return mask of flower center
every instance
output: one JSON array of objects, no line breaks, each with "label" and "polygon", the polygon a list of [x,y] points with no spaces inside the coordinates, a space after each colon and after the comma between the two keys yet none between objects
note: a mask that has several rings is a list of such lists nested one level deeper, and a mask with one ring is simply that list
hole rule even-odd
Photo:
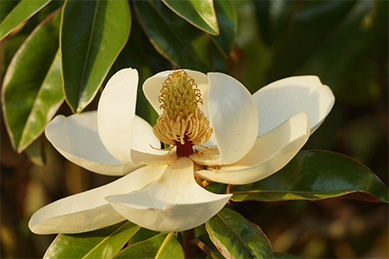
[{"label": "flower center", "polygon": [[193,146],[202,144],[208,140],[211,136],[213,131],[209,126],[208,120],[198,106],[198,102],[202,104],[201,94],[195,82],[185,71],[181,70],[168,75],[162,86],[159,97],[160,107],[163,111],[157,120],[157,124],[153,127],[153,131],[157,138],[163,143],[176,146],[178,157],[189,157],[193,152]]}]

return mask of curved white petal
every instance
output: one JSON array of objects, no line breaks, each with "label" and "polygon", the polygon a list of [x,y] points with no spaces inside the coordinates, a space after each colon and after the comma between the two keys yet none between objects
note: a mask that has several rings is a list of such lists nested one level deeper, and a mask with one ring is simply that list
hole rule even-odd
[{"label": "curved white petal", "polygon": [[208,73],[209,85],[208,96],[209,100],[209,114],[210,124],[213,129],[214,134],[220,154],[221,164],[231,164],[237,162],[248,153],[254,144],[257,136],[258,128],[258,114],[255,102],[248,90],[238,81],[232,77],[221,73]]},{"label": "curved white petal", "polygon": [[135,160],[133,152],[138,151],[137,153],[144,153],[144,155],[150,154],[159,156],[163,156],[168,153],[165,151],[159,150],[161,147],[161,143],[154,134],[152,126],[146,121],[139,116],[135,115],[134,120],[134,125],[131,144],[131,157],[134,162],[136,162],[136,158]]},{"label": "curved white petal", "polygon": [[204,223],[218,212],[224,206],[232,195],[218,195],[207,191],[196,183],[194,179],[193,166],[193,162],[187,158],[180,158],[171,163],[166,169],[160,179],[144,189],[126,194],[110,196],[106,198],[117,211],[126,218],[134,223],[146,228],[158,231],[181,231],[193,228]]},{"label": "curved white petal", "polygon": [[246,184],[258,181],[269,176],[284,167],[297,153],[301,149],[308,139],[310,131],[310,127],[308,119],[305,113],[302,112],[297,114],[274,129],[261,136],[257,137],[254,147],[250,151],[245,157],[236,163],[231,165],[223,166],[218,170],[204,170],[196,171],[196,174],[201,178],[217,182],[231,184]]},{"label": "curved white petal", "polygon": [[328,86],[322,84],[320,80],[317,76],[295,76],[276,81],[262,88],[253,94],[258,110],[259,116],[259,127],[258,136],[259,136],[273,129],[297,113],[304,112],[307,114],[311,127],[311,134],[319,127],[332,108],[335,100],[333,93]]},{"label": "curved white petal", "polygon": [[108,82],[100,98],[98,106],[98,132],[102,142],[106,148],[115,158],[124,163],[132,163],[130,154],[134,123],[138,81],[138,75],[137,70],[129,68],[127,69],[122,69],[113,75]]},{"label": "curved white petal", "polygon": [[114,210],[110,204],[103,198],[107,196],[124,193],[131,191],[135,191],[143,188],[160,177],[167,166],[146,166],[109,184],[78,194],[67,197],[47,205],[34,213],[29,222],[29,227],[31,231],[37,234],[72,233],[80,233],[94,230],[108,226],[124,220],[122,216]]},{"label": "curved white petal", "polygon": [[124,164],[115,158],[106,150],[99,137],[97,130],[97,111],[91,111],[78,114],[74,114],[68,117],[61,115],[56,116],[45,128],[45,134],[47,138],[60,153],[70,161],[89,170],[100,174],[111,175],[124,175],[144,165],[141,164],[137,165],[131,164]]},{"label": "curved white petal", "polygon": [[[162,114],[162,110],[159,108],[161,104],[159,103],[158,98],[160,95],[160,91],[162,88],[163,82],[167,79],[168,75],[176,71],[179,71],[183,69],[177,70],[172,70],[160,72],[146,80],[143,85],[143,91],[147,99],[158,114]],[[206,100],[208,85],[208,77],[204,74],[200,72],[187,69],[183,70],[194,80],[201,92],[204,104],[200,107],[206,115],[209,113],[205,112],[208,110],[207,105],[207,100]]]}]

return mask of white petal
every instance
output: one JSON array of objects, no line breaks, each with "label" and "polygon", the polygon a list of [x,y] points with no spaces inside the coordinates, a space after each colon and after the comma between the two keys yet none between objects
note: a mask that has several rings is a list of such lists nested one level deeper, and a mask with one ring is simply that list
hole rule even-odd
[{"label": "white petal", "polygon": [[204,170],[196,171],[196,174],[201,178],[217,182],[231,184],[246,184],[258,181],[269,176],[282,168],[293,158],[306,142],[309,136],[310,128],[309,122],[305,113],[302,112],[297,114],[276,128],[263,135],[258,137],[252,150],[242,159],[236,163],[231,165],[223,166],[218,170]]},{"label": "white petal", "polygon": [[29,227],[31,231],[37,234],[72,233],[80,233],[90,231],[108,226],[124,220],[122,216],[114,210],[110,204],[103,198],[107,196],[124,193],[131,191],[135,191],[145,187],[152,182],[158,179],[167,166],[146,166],[109,184],[78,194],[67,197],[52,203],[42,208],[33,214],[29,222]]},{"label": "white petal", "polygon": [[[162,110],[159,108],[161,104],[159,103],[158,98],[160,95],[160,91],[164,82],[167,78],[169,74],[173,73],[175,71],[180,71],[178,70],[171,70],[167,71],[163,71],[149,78],[144,82],[143,87],[143,91],[147,99],[158,114],[162,114]],[[206,103],[207,103],[205,99],[207,94],[206,93],[208,86],[208,79],[206,75],[200,72],[186,69],[183,70],[194,80],[201,92],[204,104],[203,106],[204,108],[200,107],[203,111],[207,111]],[[207,112],[204,113],[207,115]]]},{"label": "white petal", "polygon": [[220,73],[208,73],[209,83],[208,97],[209,99],[209,117],[210,121],[221,157],[221,164],[231,164],[237,162],[248,153],[254,144],[258,130],[258,114],[255,102],[248,90],[237,80],[227,75]]},{"label": "white petal", "polygon": [[319,127],[332,108],[335,100],[332,92],[328,86],[322,84],[317,76],[295,76],[276,81],[262,88],[253,94],[258,110],[259,116],[259,127],[258,136],[270,131],[295,114],[301,112],[306,112],[311,126],[311,134]]},{"label": "white petal", "polygon": [[120,195],[110,196],[106,198],[116,210],[126,218],[134,223],[146,228],[157,231],[181,231],[193,228],[204,223],[218,212],[224,206],[232,195],[218,195],[207,191],[196,183],[194,179],[193,168],[193,162],[187,158],[181,158],[176,160],[169,165],[160,179],[144,189],[126,194]]},{"label": "white petal", "polygon": [[135,110],[137,94],[138,74],[135,69],[127,68],[129,69],[122,69],[113,75],[108,82],[100,98],[98,106],[98,131],[102,142],[106,148],[115,158],[124,163],[132,163],[130,155],[132,137],[135,114]]},{"label": "white petal", "polygon": [[124,164],[115,158],[106,150],[99,137],[97,130],[97,111],[91,111],[65,117],[61,115],[55,117],[45,128],[45,134],[47,138],[58,151],[65,157],[72,162],[91,171],[102,174],[109,175],[124,175],[144,165],[139,165],[129,164]]},{"label": "white petal", "polygon": [[161,143],[156,137],[153,132],[152,126],[146,121],[139,116],[135,115],[134,122],[134,127],[132,136],[131,147],[132,151],[131,154],[132,160],[135,160],[133,156],[134,156],[133,151],[137,151],[142,153],[162,156],[167,154],[167,151],[157,150],[161,148]]}]

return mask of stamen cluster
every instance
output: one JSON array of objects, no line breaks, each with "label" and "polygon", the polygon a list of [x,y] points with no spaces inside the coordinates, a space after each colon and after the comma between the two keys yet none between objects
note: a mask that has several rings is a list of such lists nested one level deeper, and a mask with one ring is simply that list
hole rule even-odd
[{"label": "stamen cluster", "polygon": [[172,145],[176,145],[177,149],[183,145],[187,146],[187,150],[189,145],[191,151],[189,155],[187,151],[183,156],[188,156],[192,153],[192,145],[200,145],[207,141],[211,136],[213,131],[209,126],[209,122],[198,106],[199,103],[202,104],[201,94],[194,80],[183,70],[181,71],[176,71],[169,75],[162,85],[161,94],[159,97],[160,107],[163,111],[157,120],[157,124],[153,128],[153,132],[160,141],[166,144]]}]

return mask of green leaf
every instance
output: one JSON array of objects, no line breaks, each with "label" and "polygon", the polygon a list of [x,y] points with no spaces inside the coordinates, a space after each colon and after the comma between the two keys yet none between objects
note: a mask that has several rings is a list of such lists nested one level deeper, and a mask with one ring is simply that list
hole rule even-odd
[{"label": "green leaf", "polygon": [[293,255],[282,253],[277,253],[275,252],[273,253],[274,259],[300,259],[302,258],[294,255]]},{"label": "green leaf", "polygon": [[160,259],[164,258],[168,259],[173,258],[185,258],[183,252],[182,247],[176,238],[173,232],[167,234],[160,234],[153,237],[147,240],[136,243],[122,250],[115,258],[132,258],[136,259],[141,258],[156,258]]},{"label": "green leaf", "polygon": [[292,200],[317,200],[342,196],[347,195],[351,197],[374,202],[382,201],[389,202],[389,194],[388,189],[377,177],[371,170],[358,162],[344,155],[326,151],[306,151],[300,153],[285,167],[275,174],[258,182],[251,184],[232,187],[230,190],[234,195],[231,200],[236,201],[252,200],[267,201]]},{"label": "green leaf", "polygon": [[220,34],[216,36],[212,36],[212,40],[213,40],[218,48],[222,53],[224,57],[228,57],[232,50],[235,43],[236,36],[237,30],[237,15],[234,7],[231,1],[219,0],[215,0],[214,3],[217,17],[220,29]]},{"label": "green leaf", "polygon": [[179,1],[175,0],[162,0],[166,5],[178,15],[200,29],[208,33],[215,35],[219,35],[219,29],[217,20],[213,4],[213,0],[204,0],[200,1],[196,0],[183,0]]},{"label": "green leaf", "polygon": [[1,1],[0,16],[0,24],[4,19],[12,10],[20,1],[21,0],[3,0]]},{"label": "green leaf", "polygon": [[312,56],[332,33],[350,10],[354,7],[355,1],[305,1],[301,9],[293,15],[289,29],[282,35],[279,38],[274,46],[274,55],[273,62],[269,70],[269,79],[272,81],[295,74],[298,69]]},{"label": "green leaf", "polygon": [[21,0],[15,7],[5,18],[0,25],[0,41],[4,38],[10,33],[17,27],[32,16],[50,2],[52,0],[33,0],[35,1],[27,0]]},{"label": "green leaf", "polygon": [[131,20],[129,6],[127,1],[103,0],[95,1],[66,1],[64,6],[61,33],[60,37],[62,58],[62,68],[64,84],[64,90],[66,99],[73,112],[80,112],[92,101],[108,72],[127,41],[129,35]]},{"label": "green leaf", "polygon": [[47,122],[50,121],[63,101],[62,85],[60,67],[60,61],[58,49],[58,43],[60,12],[57,12],[54,16],[52,15],[40,24],[35,29],[19,49],[13,58],[4,77],[2,93],[3,103],[3,107],[7,129],[13,145],[18,152],[22,152],[25,148],[41,134]]},{"label": "green leaf", "polygon": [[141,24],[146,34],[158,52],[169,60],[175,67],[188,68],[206,72],[212,70],[212,65],[208,45],[208,40],[206,34],[198,29],[192,26],[169,10],[162,2],[148,0],[150,1],[135,1],[134,4]]},{"label": "green leaf", "polygon": [[270,47],[272,46],[274,42],[278,39],[280,35],[285,28],[290,17],[295,3],[294,1],[253,1],[255,8],[256,13],[256,17],[259,23],[259,29],[261,37],[266,44]]},{"label": "green leaf", "polygon": [[212,241],[223,256],[227,258],[272,258],[271,246],[268,239],[259,227],[244,218],[243,216],[236,212],[228,209],[223,209],[206,223],[206,228]]},{"label": "green leaf", "polygon": [[102,229],[86,233],[69,235],[59,234],[47,250],[43,258],[47,259],[52,258],[113,258],[123,246],[140,228],[140,227],[128,221],[124,221],[115,225]]}]

